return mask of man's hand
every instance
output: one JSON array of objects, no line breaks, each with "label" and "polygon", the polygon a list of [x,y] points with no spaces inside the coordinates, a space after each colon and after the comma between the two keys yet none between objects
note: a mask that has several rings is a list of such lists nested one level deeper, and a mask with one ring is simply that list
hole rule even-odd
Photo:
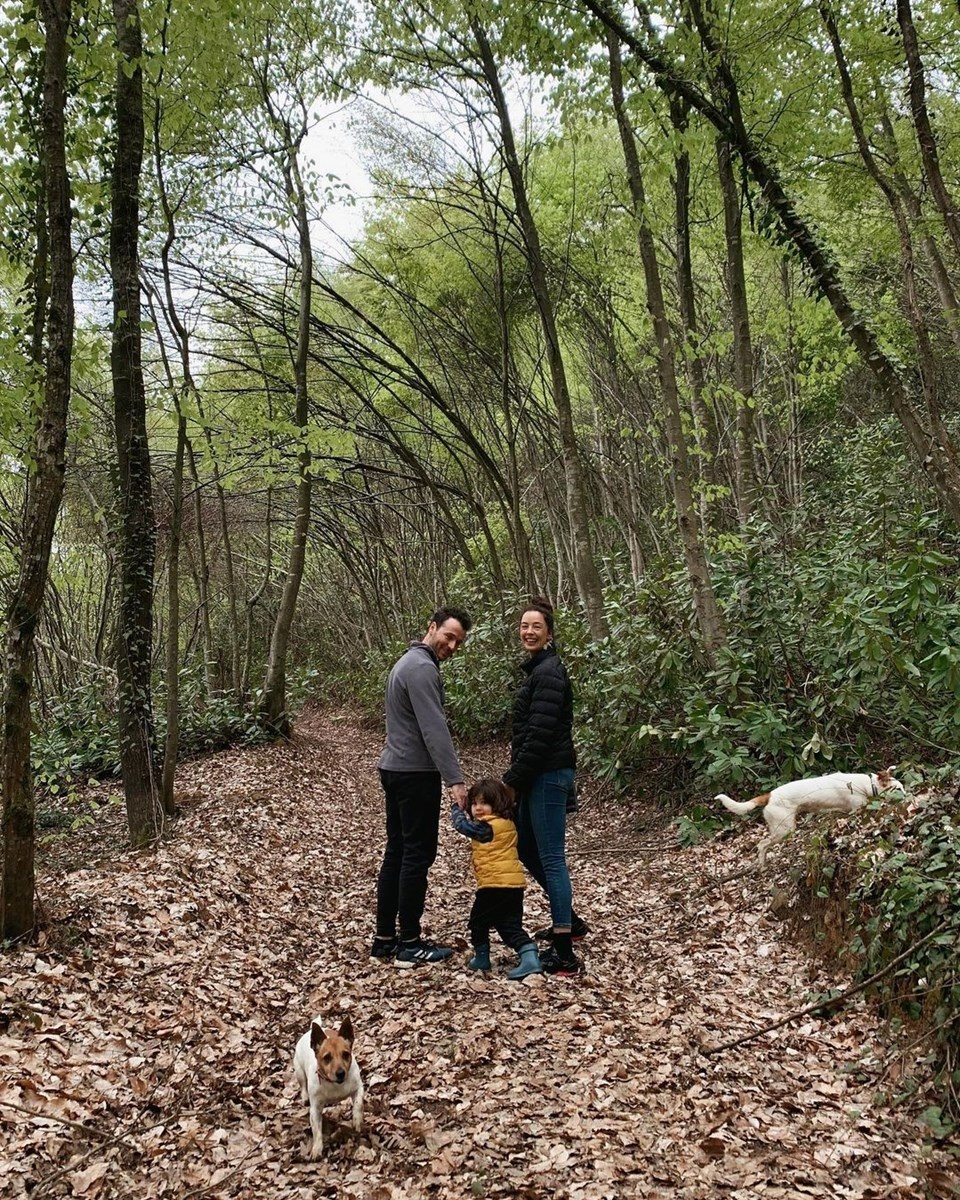
[{"label": "man's hand", "polygon": [[467,789],[465,783],[459,783],[450,786],[449,791],[454,801],[461,810],[465,811],[467,804]]}]

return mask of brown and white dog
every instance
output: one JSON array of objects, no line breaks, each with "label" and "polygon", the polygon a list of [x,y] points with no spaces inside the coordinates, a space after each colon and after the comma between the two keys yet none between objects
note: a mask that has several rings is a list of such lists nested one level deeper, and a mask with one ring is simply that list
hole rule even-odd
[{"label": "brown and white dog", "polygon": [[350,1016],[345,1017],[337,1033],[325,1033],[322,1022],[324,1017],[318,1015],[298,1042],[294,1054],[293,1069],[300,1086],[302,1098],[309,1102],[310,1121],[313,1138],[309,1153],[311,1159],[317,1159],[323,1152],[322,1113],[325,1106],[353,1097],[352,1120],[354,1131],[361,1131],[364,1089],[358,1064],[353,1054],[354,1035]]},{"label": "brown and white dog", "polygon": [[729,811],[742,815],[761,807],[769,833],[758,844],[758,869],[763,869],[768,848],[784,840],[794,831],[798,814],[809,812],[854,812],[882,793],[891,790],[904,791],[902,783],[892,776],[892,767],[874,774],[838,772],[818,777],[785,783],[748,801],[738,803],[723,793],[715,796]]}]

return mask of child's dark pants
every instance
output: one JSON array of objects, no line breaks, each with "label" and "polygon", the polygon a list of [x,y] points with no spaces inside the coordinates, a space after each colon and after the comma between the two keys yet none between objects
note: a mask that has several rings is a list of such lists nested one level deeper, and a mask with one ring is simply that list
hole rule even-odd
[{"label": "child's dark pants", "polygon": [[523,928],[523,905],[524,889],[520,887],[489,887],[477,889],[469,920],[471,942],[475,947],[488,944],[490,939],[490,930],[495,929],[504,944],[517,951],[533,941]]}]

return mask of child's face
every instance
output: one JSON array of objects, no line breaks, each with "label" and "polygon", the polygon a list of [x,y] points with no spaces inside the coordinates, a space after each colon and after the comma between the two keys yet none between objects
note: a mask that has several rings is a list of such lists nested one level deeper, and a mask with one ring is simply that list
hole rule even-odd
[{"label": "child's face", "polygon": [[481,820],[489,818],[494,815],[492,806],[485,800],[481,798],[476,798],[471,805],[471,814],[474,820]]}]

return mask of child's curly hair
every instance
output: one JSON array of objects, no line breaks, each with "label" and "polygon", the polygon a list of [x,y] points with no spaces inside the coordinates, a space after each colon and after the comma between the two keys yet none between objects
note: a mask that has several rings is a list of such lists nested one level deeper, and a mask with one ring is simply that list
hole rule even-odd
[{"label": "child's curly hair", "polygon": [[502,781],[491,778],[485,778],[477,781],[470,788],[467,794],[467,812],[472,811],[473,804],[478,799],[487,802],[495,816],[505,819],[512,820],[514,816],[515,806],[515,801],[509,788]]}]

